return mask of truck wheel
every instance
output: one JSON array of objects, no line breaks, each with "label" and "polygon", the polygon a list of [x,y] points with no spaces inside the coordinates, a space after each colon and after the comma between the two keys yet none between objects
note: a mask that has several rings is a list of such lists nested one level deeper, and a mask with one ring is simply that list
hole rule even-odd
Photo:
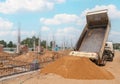
[{"label": "truck wheel", "polygon": [[98,59],[96,60],[95,61],[96,65],[101,66],[102,64],[102,60]]},{"label": "truck wheel", "polygon": [[99,61],[97,60],[92,61],[97,65],[99,65]]},{"label": "truck wheel", "polygon": [[106,57],[108,56],[104,55],[102,58],[102,60],[100,65],[105,66],[107,61],[106,62]]},{"label": "truck wheel", "polygon": [[111,55],[111,58],[110,60],[112,63],[114,55],[113,54],[109,54]]},{"label": "truck wheel", "polygon": [[113,59],[112,57],[110,61],[111,61],[112,63]]}]

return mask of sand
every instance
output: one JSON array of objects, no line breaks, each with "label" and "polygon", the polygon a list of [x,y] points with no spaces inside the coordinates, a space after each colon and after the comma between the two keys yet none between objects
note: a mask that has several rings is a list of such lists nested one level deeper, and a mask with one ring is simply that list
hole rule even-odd
[{"label": "sand", "polygon": [[14,60],[21,61],[29,63],[31,63],[36,59],[40,60],[38,61],[40,62],[44,62],[51,61],[55,59],[59,59],[57,58],[62,57],[62,54],[57,52],[50,51],[46,51],[46,52],[42,54],[38,54],[35,52],[29,52],[25,54],[23,54],[19,56],[14,58]]},{"label": "sand", "polygon": [[66,56],[64,57],[59,59],[54,62],[51,63],[46,66],[42,69],[40,73],[44,74],[53,73],[61,76],[65,78],[74,79],[105,79],[110,80],[108,79],[113,79],[114,77],[111,73],[103,69],[102,69],[96,65],[87,58],[76,57],[72,56]]},{"label": "sand", "polygon": [[0,52],[0,57],[9,56],[11,56],[11,54],[6,52]]},{"label": "sand", "polygon": [[14,58],[14,60],[19,61],[27,62],[30,63],[36,58],[36,54],[33,52],[28,52],[28,53],[20,55],[19,56]]}]

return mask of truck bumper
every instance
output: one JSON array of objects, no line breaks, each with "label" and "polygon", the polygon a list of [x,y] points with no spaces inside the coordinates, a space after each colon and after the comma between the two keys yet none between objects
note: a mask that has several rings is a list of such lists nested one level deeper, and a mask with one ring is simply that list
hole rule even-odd
[{"label": "truck bumper", "polygon": [[71,51],[69,54],[69,55],[74,56],[84,57],[97,60],[98,58],[98,54],[97,53],[87,52],[83,52],[75,51]]}]

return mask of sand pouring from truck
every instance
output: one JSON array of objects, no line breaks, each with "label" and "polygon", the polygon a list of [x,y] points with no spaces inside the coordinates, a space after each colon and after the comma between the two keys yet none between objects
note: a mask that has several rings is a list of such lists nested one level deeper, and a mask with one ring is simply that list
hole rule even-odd
[{"label": "sand pouring from truck", "polygon": [[110,22],[109,18],[107,12],[108,14],[108,10],[106,9],[104,10],[95,11],[91,12],[88,12],[86,16],[87,23],[81,34],[75,47],[75,51],[70,52],[69,56],[70,55],[84,57],[90,58],[92,60],[99,65],[102,65],[100,64],[105,65],[106,63],[106,53],[104,53],[105,49],[105,45],[108,38],[109,33],[111,25]]}]

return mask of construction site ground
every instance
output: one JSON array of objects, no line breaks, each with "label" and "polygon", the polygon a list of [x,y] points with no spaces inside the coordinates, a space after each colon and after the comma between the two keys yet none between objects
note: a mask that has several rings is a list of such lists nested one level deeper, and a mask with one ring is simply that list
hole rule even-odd
[{"label": "construction site ground", "polygon": [[69,79],[64,78],[58,75],[52,74],[44,75],[40,74],[40,71],[36,71],[36,72],[25,75],[19,76],[19,75],[15,77],[11,77],[11,78],[0,81],[0,84],[119,84],[120,82],[120,51],[115,51],[115,56],[113,62],[107,62],[107,64],[105,66],[99,67],[105,69],[114,75],[115,78],[110,80],[99,80],[101,79],[97,80],[98,79],[93,80],[89,80]]}]

